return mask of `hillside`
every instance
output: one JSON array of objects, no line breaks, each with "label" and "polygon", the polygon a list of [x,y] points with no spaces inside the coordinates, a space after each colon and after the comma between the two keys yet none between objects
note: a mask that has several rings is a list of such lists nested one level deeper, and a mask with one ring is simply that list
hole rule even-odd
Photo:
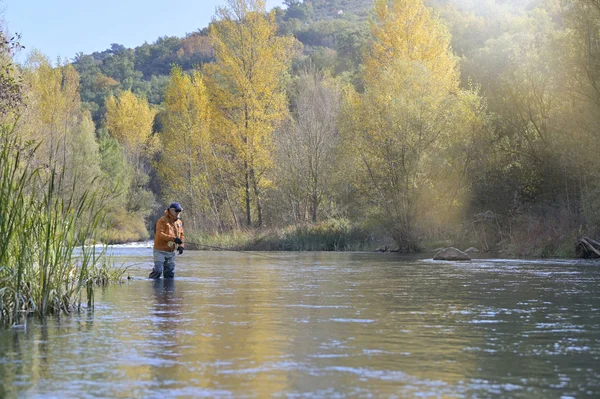
[{"label": "hillside", "polygon": [[[73,63],[80,75],[81,98],[93,115],[96,123],[102,119],[104,112],[104,100],[107,95],[124,90],[131,90],[156,105],[162,103],[164,90],[172,65],[179,65],[185,72],[213,61],[214,57],[206,26],[183,37],[160,37],[153,43],[146,43],[133,49],[127,48],[119,44],[113,44],[105,51],[78,55]],[[319,69],[332,71],[335,76],[345,74],[352,82],[357,83],[363,49],[369,35],[367,23],[374,0],[289,0],[287,8],[275,8],[280,35],[292,35],[302,44],[303,52],[294,62],[296,71],[312,64]],[[501,35],[512,23],[512,18],[520,13],[513,0],[479,2],[475,0],[425,0],[446,22],[452,34],[452,47],[457,55],[464,57],[483,47],[487,40]],[[525,0],[529,4],[535,0]]]},{"label": "hillside", "polygon": [[305,4],[312,6],[314,11],[315,19],[332,19],[347,15],[354,15],[362,19],[366,19],[373,4],[373,0],[305,0]]}]

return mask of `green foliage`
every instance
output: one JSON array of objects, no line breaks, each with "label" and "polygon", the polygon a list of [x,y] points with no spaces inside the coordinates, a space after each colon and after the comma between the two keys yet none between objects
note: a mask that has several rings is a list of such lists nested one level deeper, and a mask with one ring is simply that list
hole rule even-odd
[{"label": "green foliage", "polygon": [[316,224],[308,225],[302,225],[286,230],[281,238],[283,242],[283,249],[289,250],[330,251],[338,251],[345,250],[352,245],[355,249],[358,244],[362,245],[366,244],[366,238],[360,230],[354,228],[349,220],[341,219],[331,219]]},{"label": "green foliage", "polygon": [[173,64],[181,66],[183,70],[189,70],[195,67],[214,60],[214,52],[206,33],[198,32],[187,35],[183,38],[171,37],[162,37],[152,44],[145,43],[134,49],[130,49],[118,44],[112,44],[110,49],[100,52],[96,52],[88,55],[81,53],[77,54],[73,63],[80,76],[81,98],[83,103],[90,103],[88,107],[93,113],[94,120],[98,125],[102,121],[105,112],[104,101],[108,96],[117,94],[118,90],[130,90],[139,96],[147,98],[151,104],[160,104],[164,99],[164,91],[167,84],[170,71]]},{"label": "green foliage", "polygon": [[314,12],[313,8],[312,3],[308,2],[302,2],[298,0],[289,0],[284,2],[287,6],[285,14],[284,21],[291,19],[295,19],[301,22],[308,22],[313,18]]},{"label": "green foliage", "polygon": [[107,193],[87,190],[78,198],[74,196],[65,199],[59,195],[67,184],[77,185],[77,181],[67,183],[64,179],[64,169],[57,169],[55,164],[45,168],[34,169],[26,166],[35,154],[36,148],[34,142],[22,143],[11,126],[1,125],[0,130],[0,226],[0,234],[3,238],[0,247],[0,323],[19,323],[22,316],[32,313],[44,315],[71,311],[81,305],[82,290],[87,287],[92,288],[98,268],[109,269],[102,253],[92,244],[99,236],[104,218],[104,202]]},{"label": "green foliage", "polygon": [[335,19],[348,18],[348,16],[355,16],[359,19],[366,20],[373,5],[373,0],[309,0],[316,16],[320,19]]}]

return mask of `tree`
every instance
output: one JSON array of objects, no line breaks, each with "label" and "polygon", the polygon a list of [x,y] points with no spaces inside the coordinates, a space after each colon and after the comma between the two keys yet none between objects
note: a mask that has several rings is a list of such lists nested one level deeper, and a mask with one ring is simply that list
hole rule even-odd
[{"label": "tree", "polygon": [[59,171],[59,177],[55,182],[55,192],[65,200],[76,201],[97,189],[110,196],[114,189],[112,181],[99,179],[102,175],[98,145],[96,141],[94,125],[89,112],[81,108],[79,88],[79,77],[75,69],[70,65],[58,65],[54,67],[44,55],[35,51],[28,59],[23,70],[24,96],[24,105],[16,128],[23,141],[37,144],[37,150],[27,166],[44,177],[50,177],[53,171]]},{"label": "tree", "polygon": [[150,167],[150,160],[156,152],[158,145],[156,139],[153,135],[153,124],[156,113],[144,98],[139,98],[129,91],[123,91],[117,97],[111,96],[106,101],[106,125],[109,132],[123,147],[129,163],[133,169],[133,177],[128,192],[126,209],[136,217],[142,219],[151,213],[154,207],[154,196],[148,188]]},{"label": "tree", "polygon": [[456,193],[461,184],[461,179],[467,157],[465,153],[467,139],[460,115],[465,115],[461,108],[466,107],[458,90],[458,71],[449,46],[449,36],[444,26],[421,1],[396,0],[390,1],[377,0],[374,7],[374,18],[371,27],[373,37],[369,52],[365,59],[365,94],[349,93],[345,113],[346,148],[350,149],[356,162],[357,174],[356,181],[363,195],[371,206],[370,212],[387,229],[403,251],[414,251],[418,249],[420,236],[426,223],[433,220],[433,212],[443,206],[453,212],[459,205]]},{"label": "tree", "polygon": [[314,11],[311,3],[303,2],[299,0],[286,0],[282,3],[287,6],[285,13],[285,19],[296,19],[302,22],[305,22],[311,19],[314,14]]},{"label": "tree", "polygon": [[7,37],[0,27],[0,117],[4,116],[11,111],[19,107],[22,102],[22,83],[13,63],[12,59],[14,52],[22,48],[18,41],[19,36]]},{"label": "tree", "polygon": [[600,162],[598,156],[600,149],[600,133],[598,129],[600,125],[600,0],[574,0],[567,3],[566,23],[569,30],[563,41],[554,44],[563,72],[562,78],[569,95],[567,99],[570,105],[561,125],[569,145],[561,147],[569,150],[565,157],[573,164],[574,172],[571,176],[579,188],[581,200],[580,210],[590,234],[597,234],[600,223]]},{"label": "tree", "polygon": [[[79,89],[79,75],[72,65],[60,65],[53,67],[45,56],[35,51],[27,60],[24,72],[24,79],[28,88],[25,100],[26,105],[18,125],[18,132],[27,140],[34,140],[40,144],[36,155],[36,163],[30,166],[41,166],[45,169],[56,166],[59,171],[63,166],[65,171],[64,178],[68,181],[76,181],[77,195],[81,195],[92,181],[100,175],[98,147],[95,138],[94,126],[89,112],[82,110]],[[61,192],[62,195],[69,196],[71,192]]]},{"label": "tree", "polygon": [[171,78],[166,90],[164,106],[166,116],[161,136],[162,150],[158,164],[158,169],[164,188],[163,196],[166,202],[173,198],[177,198],[189,212],[186,211],[186,220],[193,230],[208,226],[203,222],[207,213],[214,226],[220,227],[223,221],[222,209],[229,197],[226,184],[219,177],[220,171],[215,147],[211,133],[211,115],[208,93],[201,74],[197,69],[190,75],[184,74],[180,67],[173,67],[171,74]]},{"label": "tree", "polygon": [[111,50],[109,50],[107,56],[102,61],[102,65],[101,69],[103,74],[112,78],[119,82],[121,90],[130,90],[135,82],[143,77],[143,73],[135,70],[135,55],[133,49],[128,49],[121,45],[117,44],[112,44]]},{"label": "tree", "polygon": [[123,91],[116,96],[110,96],[106,102],[106,121],[107,127],[111,135],[116,138],[125,149],[135,163],[141,162],[144,151],[152,135],[152,128],[156,111],[151,108],[145,99],[136,97],[131,91]]},{"label": "tree", "polygon": [[207,65],[206,71],[210,79],[210,89],[216,108],[216,125],[220,130],[220,134],[231,148],[234,156],[234,160],[240,167],[232,169],[241,185],[247,224],[252,225],[251,202],[255,204],[257,225],[261,226],[263,222],[261,190],[268,184],[266,175],[272,166],[272,135],[275,128],[287,115],[287,106],[285,88],[285,79],[291,64],[293,42],[291,38],[277,36],[277,29],[274,12],[265,15],[265,3],[261,0],[228,0],[227,7],[217,9],[217,20],[211,24],[209,35],[215,48],[216,63]]},{"label": "tree", "polygon": [[[473,205],[478,212],[490,210],[501,217],[499,222],[510,221],[512,233],[531,230],[533,225],[544,229],[544,239],[548,239],[555,232],[564,237],[589,228],[592,235],[600,217],[600,205],[597,200],[599,192],[598,133],[599,99],[597,85],[600,80],[600,46],[596,45],[600,30],[600,13],[589,0],[575,0],[565,4],[565,13],[559,17],[553,14],[555,8],[541,7],[532,9],[518,17],[514,17],[509,30],[498,37],[487,41],[484,47],[471,53],[468,63],[469,69],[481,83],[488,95],[494,127],[487,142],[480,147],[487,149],[472,172]],[[538,238],[527,237],[529,246],[535,248],[541,244],[530,241]],[[517,234],[514,241],[521,240]]]},{"label": "tree", "polygon": [[365,59],[365,80],[370,83],[377,79],[382,70],[382,66],[389,65],[399,58],[407,61],[420,63],[438,79],[444,91],[453,91],[457,89],[458,79],[455,58],[450,49],[450,35],[441,20],[433,15],[431,9],[425,6],[422,0],[376,0],[373,9],[374,18],[371,22],[371,28],[372,40],[369,46],[370,50]]},{"label": "tree", "polygon": [[332,187],[336,164],[336,156],[340,139],[337,123],[341,105],[341,91],[334,80],[314,71],[305,71],[299,76],[293,101],[294,106],[293,121],[282,132],[278,138],[278,165],[281,170],[281,178],[279,184],[287,193],[297,220],[305,220],[307,211],[301,212],[302,208],[309,210],[311,221],[317,222],[322,201],[333,194]]}]

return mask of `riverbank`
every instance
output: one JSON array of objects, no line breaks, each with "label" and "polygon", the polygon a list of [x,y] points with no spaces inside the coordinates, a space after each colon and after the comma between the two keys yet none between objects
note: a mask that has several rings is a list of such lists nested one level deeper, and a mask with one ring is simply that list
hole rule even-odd
[{"label": "riverbank", "polygon": [[332,219],[315,224],[306,224],[277,229],[245,230],[230,232],[223,234],[203,234],[195,232],[186,233],[186,249],[217,250],[223,249],[232,250],[275,251],[374,251],[385,241],[390,248],[392,244],[391,240],[386,240],[382,234],[368,231],[345,220]]},{"label": "riverbank", "polygon": [[[356,251],[379,252],[398,252],[398,244],[384,231],[364,228],[343,220],[331,220],[315,224],[309,224],[276,229],[244,230],[219,234],[203,234],[199,232],[190,232],[186,234],[186,248],[202,250],[290,251]],[[438,249],[452,246],[462,249],[475,248],[482,253],[496,253],[512,257],[573,259],[577,257],[575,249],[577,238],[577,232],[565,231],[559,233],[554,229],[546,231],[524,227],[519,230],[513,230],[511,234],[490,233],[484,234],[479,231],[465,229],[457,230],[443,234],[433,234],[423,237],[420,243],[420,253],[434,252]]]},{"label": "riverbank", "polygon": [[[352,251],[375,252],[399,252],[399,247],[388,233],[381,228],[356,224],[344,219],[331,219],[314,224],[308,223],[279,228],[245,229],[223,233],[210,234],[200,231],[186,230],[186,248],[194,250],[293,251]],[[510,257],[521,257],[539,259],[550,258],[573,259],[577,257],[575,247],[581,233],[565,225],[561,229],[554,225],[550,226],[529,221],[511,224],[509,228],[503,228],[496,224],[485,226],[466,223],[452,229],[430,231],[420,237],[418,253],[429,253],[445,247],[455,247],[464,250],[475,247],[479,252],[489,254],[499,254]],[[109,244],[124,245],[141,240],[112,240]]]}]

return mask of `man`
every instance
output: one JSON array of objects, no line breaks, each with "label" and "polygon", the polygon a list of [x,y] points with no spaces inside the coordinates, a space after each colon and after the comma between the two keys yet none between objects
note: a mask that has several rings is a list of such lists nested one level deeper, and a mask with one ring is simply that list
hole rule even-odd
[{"label": "man", "polygon": [[183,242],[184,240],[183,225],[180,219],[180,215],[183,209],[179,203],[174,202],[165,210],[164,215],[157,220],[154,242],[153,256],[154,260],[154,267],[149,277],[153,279],[159,279],[164,272],[164,278],[174,278],[175,260],[176,252],[181,255],[184,250]]}]

